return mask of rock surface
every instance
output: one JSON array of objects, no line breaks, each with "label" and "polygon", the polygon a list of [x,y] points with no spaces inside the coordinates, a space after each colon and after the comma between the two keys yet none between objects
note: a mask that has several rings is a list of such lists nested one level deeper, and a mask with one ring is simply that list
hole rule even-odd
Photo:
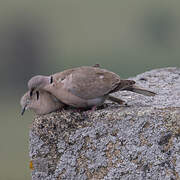
[{"label": "rock surface", "polygon": [[95,180],[136,179],[140,180],[151,179],[155,180],[160,179],[167,180],[180,179],[180,68],[164,68],[143,73],[133,78],[139,86],[152,90],[158,94],[154,97],[148,97],[129,92],[118,92],[113,95],[120,97],[128,103],[129,107],[124,107],[114,103],[106,102],[106,107],[94,112],[76,112],[72,110],[64,110],[46,115],[42,116],[36,116],[33,122],[30,132],[30,158],[33,166],[32,175],[32,180],[53,180],[57,179],[78,180]]}]

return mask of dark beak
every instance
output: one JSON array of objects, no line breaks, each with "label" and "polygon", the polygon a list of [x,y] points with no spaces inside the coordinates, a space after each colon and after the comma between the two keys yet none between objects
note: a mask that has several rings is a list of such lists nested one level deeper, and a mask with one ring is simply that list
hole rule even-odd
[{"label": "dark beak", "polygon": [[21,115],[23,115],[26,109],[26,106],[24,106],[21,112]]}]

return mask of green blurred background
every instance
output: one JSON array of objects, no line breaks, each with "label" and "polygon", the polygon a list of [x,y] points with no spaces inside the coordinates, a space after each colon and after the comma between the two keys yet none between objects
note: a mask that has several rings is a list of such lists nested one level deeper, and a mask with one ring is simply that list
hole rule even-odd
[{"label": "green blurred background", "polygon": [[33,118],[33,114],[27,111],[23,117],[20,116],[21,109],[19,104],[20,98],[27,90],[27,82],[30,77],[37,74],[51,74],[70,67],[85,65],[92,65],[98,63],[103,67],[118,73],[123,78],[127,78],[151,69],[169,66],[180,66],[180,1],[176,0],[153,0],[149,1],[139,0],[134,1],[126,0],[122,1],[114,0],[72,0],[34,1],[16,0],[12,1],[6,0],[0,0],[0,7],[0,93],[1,98],[0,105],[0,176],[0,180],[26,180],[30,179],[30,175],[28,149],[28,134]]}]

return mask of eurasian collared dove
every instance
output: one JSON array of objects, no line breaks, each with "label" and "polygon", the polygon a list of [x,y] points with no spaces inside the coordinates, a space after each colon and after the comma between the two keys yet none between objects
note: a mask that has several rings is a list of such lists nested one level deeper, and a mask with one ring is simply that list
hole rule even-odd
[{"label": "eurasian collared dove", "polygon": [[[63,71],[50,76],[35,76],[29,80],[28,84],[31,94],[35,90],[42,89],[48,91],[61,101],[66,104],[75,107],[79,108],[84,107],[90,107],[99,106],[103,104],[106,99],[111,99],[109,100],[114,101],[109,94],[119,91],[126,90],[134,92],[148,96],[154,96],[156,93],[135,86],[135,81],[131,80],[124,80],[120,79],[119,75],[107,70],[101,68],[99,67],[83,66]],[[123,101],[119,99],[120,102],[124,102]]]},{"label": "eurasian collared dove", "polygon": [[24,94],[21,99],[20,103],[22,107],[22,111],[21,114],[23,115],[25,111],[25,110],[29,109],[34,111],[36,115],[37,114],[40,115],[44,114],[48,114],[49,113],[57,110],[62,108],[65,105],[59,101],[56,97],[52,95],[48,92],[41,90],[38,91],[34,91],[31,97],[29,95],[29,91]]}]

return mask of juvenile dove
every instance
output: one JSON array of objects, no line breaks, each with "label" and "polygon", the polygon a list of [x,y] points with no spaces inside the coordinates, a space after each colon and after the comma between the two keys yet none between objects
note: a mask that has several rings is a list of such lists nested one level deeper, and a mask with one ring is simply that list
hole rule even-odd
[{"label": "juvenile dove", "polygon": [[148,96],[154,96],[156,93],[135,86],[135,81],[131,80],[124,80],[120,79],[119,75],[107,70],[101,68],[99,67],[83,66],[63,71],[50,76],[35,76],[29,80],[28,84],[31,94],[32,94],[34,90],[42,89],[47,91],[54,95],[58,99],[64,103],[71,106],[79,108],[84,107],[95,107],[102,105],[106,99],[117,102],[117,99],[121,105],[124,101],[114,97],[110,96],[109,94],[119,91],[125,90],[134,92]]},{"label": "juvenile dove", "polygon": [[56,110],[60,109],[65,105],[59,101],[56,97],[52,95],[48,92],[41,90],[37,91],[34,91],[31,97],[29,95],[29,91],[24,94],[21,99],[20,103],[22,107],[22,115],[24,114],[25,110],[29,109],[34,111],[36,115],[37,113],[38,115],[47,114]]}]

